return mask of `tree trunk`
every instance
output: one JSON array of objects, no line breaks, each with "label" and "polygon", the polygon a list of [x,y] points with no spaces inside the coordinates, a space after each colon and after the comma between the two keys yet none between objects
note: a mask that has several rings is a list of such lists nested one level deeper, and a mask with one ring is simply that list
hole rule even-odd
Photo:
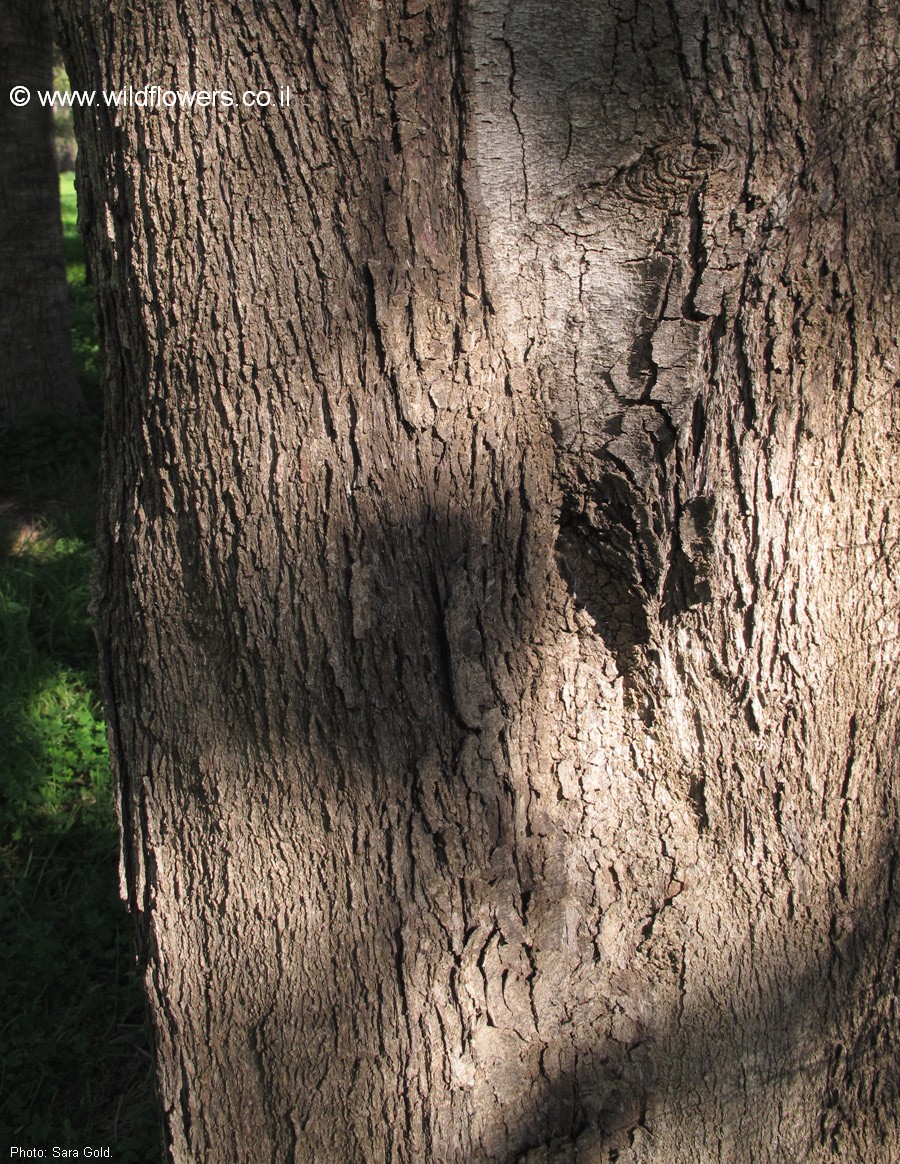
[{"label": "tree trunk", "polygon": [[[4,107],[0,125],[0,424],[34,411],[79,411],[83,402],[73,369],[68,291],[62,245],[58,175],[54,151],[52,110],[39,102],[38,92],[52,87],[52,29],[46,0],[0,0],[0,90]],[[21,108],[13,105],[9,94],[18,85],[30,90],[31,100]]]},{"label": "tree trunk", "polygon": [[[160,3],[139,18],[123,3],[61,1],[73,85],[233,90],[233,108],[95,109],[80,127],[80,150],[95,208],[87,223],[107,362],[104,541],[97,602],[114,760],[120,784],[124,887],[138,923],[172,1160],[552,1164],[897,1160],[897,1113],[897,418],[895,131],[891,129],[891,5],[558,1],[494,2]],[[268,108],[242,106],[244,90],[273,92]]]}]

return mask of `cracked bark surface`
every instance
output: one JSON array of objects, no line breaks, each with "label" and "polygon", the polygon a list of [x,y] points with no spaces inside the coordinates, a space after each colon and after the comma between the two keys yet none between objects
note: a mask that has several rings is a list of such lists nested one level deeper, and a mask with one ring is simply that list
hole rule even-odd
[{"label": "cracked bark surface", "polygon": [[891,1160],[897,1158],[897,431],[896,25],[891,5],[525,1],[155,5],[153,13],[60,0],[72,84],[295,88],[292,107],[176,116],[99,108],[79,128],[107,370],[106,505],[97,605],[122,818],[124,891],[138,920],[171,1159],[543,1164]]}]

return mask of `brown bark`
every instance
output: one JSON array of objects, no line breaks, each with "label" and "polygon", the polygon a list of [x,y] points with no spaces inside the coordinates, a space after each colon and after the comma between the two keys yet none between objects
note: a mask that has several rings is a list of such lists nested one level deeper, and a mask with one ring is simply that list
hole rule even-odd
[{"label": "brown bark", "polygon": [[137,20],[123,3],[94,4],[86,38],[79,4],[62,3],[73,84],[294,89],[291,107],[182,114],[98,108],[80,128],[107,366],[106,511],[98,611],[122,818],[124,887],[138,920],[172,1160],[604,1162],[892,1160],[897,1158],[897,700],[895,199],[892,16],[887,6],[661,3],[350,3],[270,6],[244,0],[230,7],[164,2]]},{"label": "brown bark", "polygon": [[[73,369],[68,291],[62,245],[58,175],[54,151],[52,110],[40,104],[37,93],[52,87],[52,31],[47,0],[0,0],[0,89],[4,109],[0,124],[0,424],[32,412],[80,410],[83,402]],[[14,85],[28,87],[32,100],[24,107],[14,107],[9,97]]]}]

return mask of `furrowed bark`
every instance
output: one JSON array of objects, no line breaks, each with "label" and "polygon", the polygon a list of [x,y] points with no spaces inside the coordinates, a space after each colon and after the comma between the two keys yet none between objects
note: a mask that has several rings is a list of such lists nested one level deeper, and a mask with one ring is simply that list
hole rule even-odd
[{"label": "furrowed bark", "polygon": [[[233,110],[98,109],[79,127],[107,366],[106,499],[98,603],[113,751],[120,784],[124,887],[138,922],[172,1159],[456,1162],[890,1160],[896,1155],[897,721],[895,214],[890,11],[669,2],[619,9],[601,3],[264,5],[245,1],[228,8],[164,3],[135,19],[122,4],[90,5],[90,38],[77,34],[76,5],[61,3],[74,85],[236,89]],[[240,108],[240,91],[292,87],[291,106]]]}]

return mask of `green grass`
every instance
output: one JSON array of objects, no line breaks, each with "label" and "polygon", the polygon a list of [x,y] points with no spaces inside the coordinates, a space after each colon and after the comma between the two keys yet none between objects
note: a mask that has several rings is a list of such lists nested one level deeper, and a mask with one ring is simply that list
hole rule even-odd
[{"label": "green grass", "polygon": [[99,356],[94,319],[93,295],[87,280],[86,264],[81,239],[77,230],[77,198],[74,173],[63,173],[60,179],[60,194],[64,239],[64,248],[70,292],[73,354],[77,374],[89,403],[96,409],[99,404]]},{"label": "green grass", "polygon": [[[77,421],[35,417],[0,433],[0,911],[0,1129],[8,1143],[32,1148],[110,1146],[113,1160],[133,1164],[159,1160],[160,1150],[150,1056],[139,980],[134,966],[130,925],[117,894],[117,836],[92,626],[88,612],[99,435],[96,411]],[[96,406],[97,348],[81,243],[77,237],[71,176],[63,176],[62,193],[77,369],[89,401]]]}]

